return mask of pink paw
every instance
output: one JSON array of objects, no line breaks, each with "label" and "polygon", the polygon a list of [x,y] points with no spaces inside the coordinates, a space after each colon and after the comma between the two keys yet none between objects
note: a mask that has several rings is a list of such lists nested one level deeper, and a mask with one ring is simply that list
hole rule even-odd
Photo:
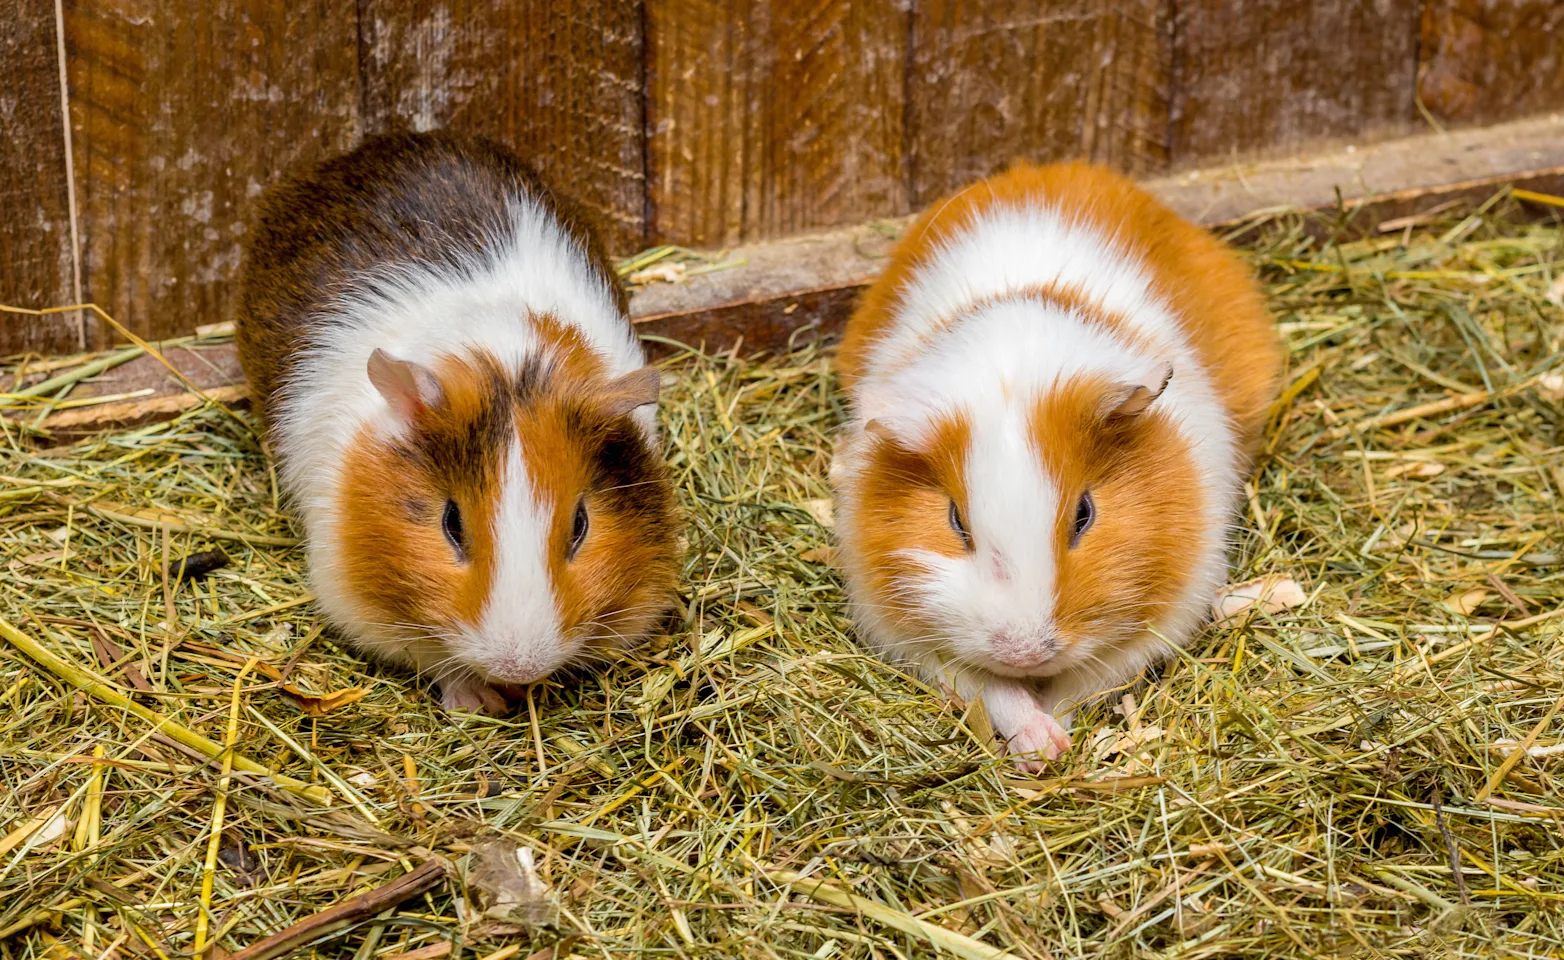
[{"label": "pink paw", "polygon": [[1007,751],[1012,754],[1018,768],[1025,773],[1040,773],[1047,769],[1048,762],[1057,759],[1069,749],[1070,741],[1068,733],[1052,714],[1039,710],[1032,713],[1019,728],[1007,741]]},{"label": "pink paw", "polygon": [[502,717],[512,711],[510,704],[500,689],[471,676],[445,677],[439,681],[441,703],[448,711],[461,711]]}]

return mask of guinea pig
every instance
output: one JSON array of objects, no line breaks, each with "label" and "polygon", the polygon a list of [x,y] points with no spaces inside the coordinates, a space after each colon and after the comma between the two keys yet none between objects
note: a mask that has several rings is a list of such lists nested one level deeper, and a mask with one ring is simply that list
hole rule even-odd
[{"label": "guinea pig", "polygon": [[1225,576],[1229,524],[1276,392],[1282,359],[1278,338],[1251,274],[1233,253],[1125,179],[1093,165],[1017,166],[937,203],[909,229],[848,324],[838,362],[850,409],[832,467],[841,562],[860,635],[888,658],[906,662],[967,701],[980,697],[992,725],[1024,770],[1036,770],[1068,749],[1070,715],[1084,700],[1126,682],[1192,639]]},{"label": "guinea pig", "polygon": [[304,531],[310,583],[328,622],[365,651],[433,677],[446,708],[497,713],[508,708],[505,692],[643,637],[666,611],[677,577],[676,513],[653,419],[660,383],[628,321],[626,294],[598,244],[580,220],[515,157],[491,142],[445,135],[403,135],[374,139],[266,192],[247,237],[237,335],[241,363],[263,410],[266,435],[285,492]]}]

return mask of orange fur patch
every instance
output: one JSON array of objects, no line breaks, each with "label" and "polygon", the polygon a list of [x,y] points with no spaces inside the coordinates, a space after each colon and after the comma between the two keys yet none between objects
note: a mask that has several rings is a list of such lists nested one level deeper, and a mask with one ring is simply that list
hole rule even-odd
[{"label": "orange fur patch", "polygon": [[[1060,386],[1035,402],[1030,421],[1032,440],[1041,453],[1042,466],[1060,491],[1059,511],[1054,530],[1056,622],[1067,642],[1085,635],[1102,636],[1155,624],[1165,605],[1175,601],[1187,583],[1189,546],[1199,540],[1206,525],[1201,510],[1205,499],[1188,444],[1170,419],[1152,407],[1143,414],[1102,419],[1098,407],[1113,385],[1105,380],[1076,379]],[[1096,519],[1072,549],[1070,545],[1080,496],[1090,491]]]},{"label": "orange fur patch", "polygon": [[970,428],[964,419],[950,418],[937,425],[933,441],[925,451],[909,450],[894,440],[878,438],[855,495],[862,508],[852,513],[851,527],[842,531],[856,546],[873,600],[882,613],[907,621],[916,620],[916,606],[904,603],[896,584],[922,574],[922,568],[899,555],[902,550],[918,549],[949,557],[964,556],[966,547],[949,522],[949,505],[953,499],[965,515],[967,507],[965,465],[970,445]]}]

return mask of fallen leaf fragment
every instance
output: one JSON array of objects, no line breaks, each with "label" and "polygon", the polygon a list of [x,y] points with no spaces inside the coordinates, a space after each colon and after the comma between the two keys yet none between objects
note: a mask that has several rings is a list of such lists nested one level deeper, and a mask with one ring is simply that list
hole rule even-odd
[{"label": "fallen leaf fragment", "polygon": [[1557,306],[1564,307],[1564,275],[1559,275],[1550,285],[1544,296],[1545,300]]},{"label": "fallen leaf fragment", "polygon": [[1451,612],[1461,616],[1469,616],[1485,601],[1492,595],[1491,591],[1479,587],[1455,591],[1443,601],[1443,606]]},{"label": "fallen leaf fragment", "polygon": [[804,500],[800,506],[807,512],[822,526],[828,529],[834,527],[834,505],[831,499],[826,498]]},{"label": "fallen leaf fragment", "polygon": [[471,884],[484,898],[484,916],[497,920],[519,922],[536,925],[548,923],[553,919],[555,907],[546,884],[538,877],[532,850],[527,847],[517,847],[507,843],[494,843],[480,853],[470,879]]},{"label": "fallen leaf fragment", "polygon": [[1229,584],[1218,591],[1213,603],[1213,613],[1216,621],[1223,621],[1247,612],[1258,606],[1260,613],[1271,614],[1300,606],[1307,601],[1308,595],[1293,578],[1283,575],[1267,575],[1237,584]]},{"label": "fallen leaf fragment", "polygon": [[1555,402],[1564,401],[1564,373],[1556,371],[1538,377],[1537,388],[1540,394],[1547,399]]},{"label": "fallen leaf fragment", "polygon": [[1385,471],[1384,476],[1388,479],[1403,477],[1418,479],[1426,479],[1442,474],[1446,468],[1444,464],[1433,461],[1409,461],[1392,466]]},{"label": "fallen leaf fragment", "polygon": [[58,823],[59,827],[54,833],[53,840],[64,833],[64,818],[60,815],[64,807],[58,807],[37,816],[25,819],[17,826],[0,839],[0,856],[3,856],[23,843],[42,828]]},{"label": "fallen leaf fragment", "polygon": [[632,273],[626,278],[626,282],[631,285],[644,284],[662,282],[674,284],[681,283],[687,278],[687,268],[684,263],[674,262],[665,262],[656,264]]},{"label": "fallen leaf fragment", "polygon": [[281,689],[309,716],[318,718],[356,702],[368,694],[367,688],[350,687],[323,695],[310,694],[288,684],[282,684]]}]

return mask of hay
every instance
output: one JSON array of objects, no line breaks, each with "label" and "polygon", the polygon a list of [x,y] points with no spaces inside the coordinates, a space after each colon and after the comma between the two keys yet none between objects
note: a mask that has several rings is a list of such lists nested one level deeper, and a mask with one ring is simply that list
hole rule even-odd
[{"label": "hay", "polygon": [[[1359,242],[1321,246],[1293,218],[1269,223],[1255,254],[1292,353],[1291,388],[1277,410],[1264,469],[1250,488],[1232,579],[1295,580],[1303,594],[1224,620],[1155,679],[1080,715],[1072,753],[1045,780],[1018,780],[952,704],[854,647],[829,562],[825,473],[840,406],[827,355],[808,350],[764,364],[690,355],[671,363],[664,415],[671,459],[689,518],[686,588],[676,629],[608,670],[549,682],[509,721],[443,716],[418,681],[368,663],[319,631],[273,477],[244,424],[214,408],[52,449],[8,420],[0,462],[0,613],[22,639],[0,645],[0,956],[188,956],[202,936],[223,956],[313,917],[274,953],[319,935],[316,952],[335,957],[484,957],[573,956],[820,957],[1430,956],[1555,955],[1564,948],[1564,799],[1557,785],[1564,641],[1561,523],[1564,309],[1546,298],[1564,272],[1564,230],[1514,222],[1502,197],[1482,211]],[[220,545],[231,565],[180,583],[184,557]],[[26,654],[29,642],[69,662],[66,669]],[[384,900],[431,887],[395,909]]]}]

